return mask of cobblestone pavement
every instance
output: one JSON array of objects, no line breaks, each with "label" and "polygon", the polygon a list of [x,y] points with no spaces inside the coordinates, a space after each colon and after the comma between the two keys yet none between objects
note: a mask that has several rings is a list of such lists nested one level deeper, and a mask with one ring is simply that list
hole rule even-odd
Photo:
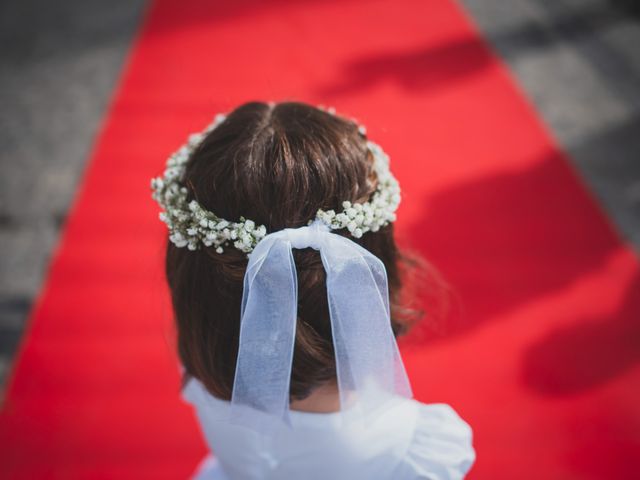
[{"label": "cobblestone pavement", "polygon": [[[41,0],[0,0],[0,141],[3,147],[0,158],[0,248],[3,253],[0,265],[0,387],[3,383],[23,330],[28,312],[41,285],[46,268],[105,110],[145,7],[145,0],[68,0],[57,2]],[[635,0],[459,0],[513,73],[560,143],[569,151],[578,170],[624,236],[638,248],[640,244],[640,48],[640,8]]]},{"label": "cobblestone pavement", "polygon": [[0,145],[0,249],[2,256],[0,263],[0,385],[4,384],[8,368],[23,330],[31,304],[41,285],[48,261],[57,240],[93,142],[142,14],[144,0],[1,0],[0,5]]},{"label": "cobblestone pavement", "polygon": [[610,1],[598,0],[509,0],[461,0],[463,5],[504,60],[561,144],[569,152],[576,167],[625,238],[639,249],[640,240],[640,2],[625,0]]}]

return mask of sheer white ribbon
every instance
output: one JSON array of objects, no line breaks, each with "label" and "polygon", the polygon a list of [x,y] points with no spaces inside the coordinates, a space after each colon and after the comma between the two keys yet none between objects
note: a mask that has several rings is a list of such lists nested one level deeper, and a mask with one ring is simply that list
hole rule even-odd
[{"label": "sheer white ribbon", "polygon": [[[387,276],[383,263],[370,252],[347,238],[331,232],[326,224],[317,220],[311,225],[293,229],[284,229],[265,236],[251,253],[245,275],[241,314],[240,341],[231,404],[231,421],[262,431],[284,425],[290,425],[289,410],[290,379],[295,339],[297,312],[297,279],[292,249],[309,247],[319,250],[326,273],[327,291],[342,413],[366,422],[366,415],[374,412],[393,396],[411,397],[412,393],[390,322]],[[354,407],[347,405],[350,397],[355,397]]]}]

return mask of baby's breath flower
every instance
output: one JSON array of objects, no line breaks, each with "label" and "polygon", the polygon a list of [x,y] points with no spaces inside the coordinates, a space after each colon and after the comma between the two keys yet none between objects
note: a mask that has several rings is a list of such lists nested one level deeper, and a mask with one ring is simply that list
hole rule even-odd
[{"label": "baby's breath flower", "polygon": [[[267,233],[266,226],[256,225],[254,221],[240,217],[239,221],[235,222],[220,218],[204,208],[194,199],[188,201],[188,189],[182,184],[187,162],[191,155],[209,133],[225,120],[225,115],[217,114],[213,122],[202,132],[190,135],[187,142],[168,158],[163,176],[151,179],[152,197],[164,209],[158,216],[169,228],[169,240],[178,248],[186,247],[190,250],[197,250],[201,244],[207,247],[214,247],[218,255],[224,252],[223,246],[229,243],[247,255]],[[342,202],[342,211],[318,209],[315,218],[321,220],[332,229],[346,229],[356,238],[361,238],[363,234],[369,231],[375,232],[396,219],[396,211],[401,199],[399,184],[389,169],[389,159],[380,146],[368,140],[367,145],[374,158],[374,166],[378,181],[377,188],[368,202],[356,203],[346,200]],[[327,111],[330,115],[336,112],[330,107]],[[366,131],[361,125],[359,129],[364,136]],[[310,219],[308,223],[312,223],[315,219]]]}]

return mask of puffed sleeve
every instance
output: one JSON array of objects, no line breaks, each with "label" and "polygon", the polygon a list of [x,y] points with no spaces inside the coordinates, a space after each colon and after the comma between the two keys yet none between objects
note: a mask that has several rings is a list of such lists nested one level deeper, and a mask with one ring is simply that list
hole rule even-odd
[{"label": "puffed sleeve", "polygon": [[413,437],[408,449],[393,478],[411,479],[448,480],[463,479],[475,461],[475,453],[472,442],[472,429],[456,412],[452,407],[446,404],[421,404]]}]

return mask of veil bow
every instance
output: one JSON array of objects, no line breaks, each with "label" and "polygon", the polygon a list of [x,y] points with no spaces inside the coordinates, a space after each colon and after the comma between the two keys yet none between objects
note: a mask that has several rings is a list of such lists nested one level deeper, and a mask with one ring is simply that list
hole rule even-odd
[{"label": "veil bow", "polygon": [[[368,415],[374,413],[392,396],[412,397],[411,389],[390,323],[387,277],[384,265],[376,256],[353,241],[332,232],[325,223],[317,220],[308,226],[285,229],[266,235],[251,253],[244,278],[239,348],[230,409],[232,421],[261,431],[291,424],[289,414],[290,382],[297,316],[297,278],[292,249],[310,247],[319,251],[326,274],[326,284],[341,409],[347,419],[353,418],[366,422]],[[356,399],[353,407],[347,408],[349,395]]]}]

